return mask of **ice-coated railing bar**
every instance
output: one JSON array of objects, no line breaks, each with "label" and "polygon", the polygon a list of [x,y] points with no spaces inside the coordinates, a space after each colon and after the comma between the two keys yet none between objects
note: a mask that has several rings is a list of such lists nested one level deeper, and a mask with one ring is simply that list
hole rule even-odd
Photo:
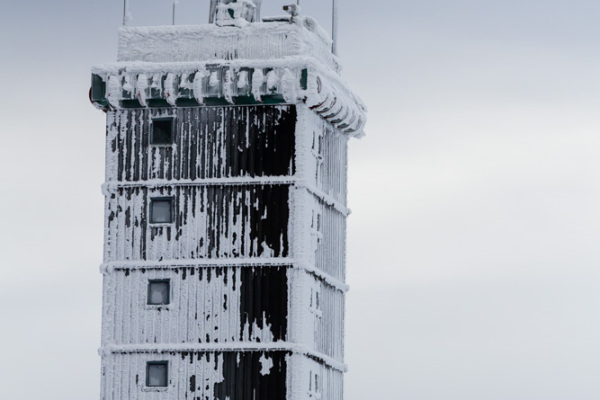
[{"label": "ice-coated railing bar", "polygon": [[173,260],[151,261],[142,260],[136,261],[121,261],[107,262],[100,265],[100,273],[105,275],[113,272],[117,270],[158,270],[188,268],[217,268],[221,267],[244,268],[276,268],[284,266],[302,270],[314,276],[331,287],[343,293],[347,293],[350,289],[348,285],[339,279],[332,276],[322,271],[317,268],[289,258],[268,258],[252,257],[254,258],[238,259],[229,258],[220,260],[208,259],[183,260],[181,259]]},{"label": "ice-coated railing bar", "polygon": [[167,352],[220,352],[233,351],[244,352],[284,351],[307,356],[320,361],[332,368],[342,372],[347,372],[347,365],[343,362],[311,349],[303,345],[288,342],[266,343],[257,343],[235,342],[233,343],[180,344],[153,344],[131,345],[105,345],[99,349],[99,354],[103,355],[116,354],[144,353],[151,354],[159,354]]}]

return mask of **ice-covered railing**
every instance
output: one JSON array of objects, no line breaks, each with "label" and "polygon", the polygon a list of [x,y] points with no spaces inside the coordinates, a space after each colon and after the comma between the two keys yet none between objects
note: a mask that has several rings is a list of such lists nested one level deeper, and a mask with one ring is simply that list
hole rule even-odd
[{"label": "ice-covered railing", "polygon": [[223,104],[289,104],[304,103],[336,128],[349,135],[360,135],[366,120],[365,109],[360,100],[340,81],[332,74],[325,74],[307,60],[290,60],[286,62],[257,62],[190,65],[185,64],[169,65],[157,63],[132,64],[125,66],[104,67],[94,69],[92,88],[92,100],[101,107],[128,108],[216,105]]},{"label": "ice-covered railing", "polygon": [[340,66],[330,49],[331,41],[314,20],[304,17],[291,22],[252,23],[244,27],[219,27],[215,25],[189,26],[172,26],[133,28],[127,27],[120,29],[119,62],[93,68],[91,100],[100,108],[116,108],[174,107],[232,104],[306,104],[325,120],[347,135],[360,136],[366,121],[366,108],[360,99],[350,91],[339,75]]},{"label": "ice-covered railing", "polygon": [[312,17],[298,17],[291,21],[281,21],[250,23],[242,27],[218,26],[214,24],[140,27],[120,27],[119,32],[119,47],[117,61],[176,62],[245,59],[256,60],[280,59],[291,56],[308,56],[339,73],[340,67],[337,59],[331,52],[331,38]]}]

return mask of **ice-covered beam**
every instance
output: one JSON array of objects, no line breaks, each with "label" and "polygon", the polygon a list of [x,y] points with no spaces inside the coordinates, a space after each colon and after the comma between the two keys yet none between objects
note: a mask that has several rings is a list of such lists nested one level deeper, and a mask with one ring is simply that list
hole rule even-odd
[{"label": "ice-covered beam", "polygon": [[208,63],[119,63],[93,68],[91,100],[99,106],[117,109],[128,108],[216,105],[239,104],[307,104],[314,112],[341,132],[353,136],[360,136],[366,121],[366,109],[361,100],[333,73],[329,73],[307,59],[297,58],[283,61],[267,63],[263,61]]}]

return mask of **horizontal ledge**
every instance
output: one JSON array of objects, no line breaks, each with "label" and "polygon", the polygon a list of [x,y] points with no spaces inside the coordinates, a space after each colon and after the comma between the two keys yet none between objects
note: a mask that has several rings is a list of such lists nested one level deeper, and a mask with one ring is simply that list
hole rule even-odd
[{"label": "horizontal ledge", "polygon": [[349,292],[349,286],[328,274],[314,267],[299,263],[293,259],[289,258],[230,258],[226,259],[183,260],[143,261],[131,261],[109,262],[101,264],[100,268],[101,274],[107,274],[114,271],[133,270],[159,270],[185,268],[216,268],[233,267],[248,268],[263,267],[267,268],[280,267],[285,267],[303,270],[335,289],[344,293]]},{"label": "horizontal ledge", "polygon": [[286,342],[264,343],[254,343],[237,342],[233,343],[181,344],[154,344],[132,345],[106,345],[99,349],[100,355],[145,353],[150,354],[177,353],[190,352],[188,353],[215,352],[260,352],[283,351],[306,356],[322,363],[332,368],[342,372],[347,372],[347,365],[341,362],[319,352],[312,350],[305,346]]},{"label": "horizontal ledge", "polygon": [[349,136],[361,137],[366,120],[366,108],[362,100],[351,91],[336,72],[309,58],[293,56],[278,60],[244,60],[189,62],[160,63],[150,62],[122,62],[93,68],[92,101],[100,108],[106,110],[111,109],[183,106],[190,100],[194,106],[200,106],[206,101],[218,104],[266,104],[271,103],[306,104],[336,129]]},{"label": "horizontal ledge", "polygon": [[346,217],[351,214],[351,210],[331,196],[303,180],[288,176],[260,177],[211,178],[192,180],[187,179],[181,180],[157,180],[135,181],[113,181],[105,182],[102,186],[103,195],[107,196],[122,188],[146,188],[177,187],[225,186],[280,185],[292,185],[298,188],[303,188],[322,200],[326,204],[332,207]]},{"label": "horizontal ledge", "polygon": [[191,180],[191,179],[168,180],[160,179],[156,179],[140,181],[109,181],[103,184],[103,191],[109,191],[120,188],[131,187],[151,187],[149,188],[162,187],[189,186],[205,186],[220,185],[227,186],[250,185],[279,185],[294,184],[298,179],[288,176],[274,176],[272,177],[243,177],[221,178],[208,178]]},{"label": "horizontal ledge", "polygon": [[108,262],[101,265],[101,271],[104,273],[111,270],[138,269],[170,269],[190,267],[204,268],[223,267],[252,267],[263,266],[270,267],[291,266],[295,260],[288,258],[264,258],[257,257],[253,258],[234,258],[212,259],[174,260],[152,261],[143,260],[137,261]]}]

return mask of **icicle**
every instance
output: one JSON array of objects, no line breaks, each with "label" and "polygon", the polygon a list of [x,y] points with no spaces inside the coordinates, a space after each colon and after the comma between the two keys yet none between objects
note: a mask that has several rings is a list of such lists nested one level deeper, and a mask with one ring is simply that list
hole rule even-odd
[{"label": "icicle", "polygon": [[245,90],[248,86],[249,85],[248,78],[248,71],[240,71],[238,77],[237,88],[241,90]]},{"label": "icicle", "polygon": [[256,70],[255,68],[252,78],[252,93],[256,101],[260,102],[261,100],[262,89],[264,81],[264,75],[262,70],[257,68]]},{"label": "icicle", "polygon": [[129,98],[135,97],[133,95],[134,91],[134,87],[131,83],[131,78],[133,78],[129,75],[125,75],[123,78],[123,82],[122,89],[124,94],[126,93],[128,97]]},{"label": "icicle", "polygon": [[177,90],[175,82],[176,78],[175,74],[169,73],[166,77],[164,85],[165,85],[165,95],[167,102],[171,105],[175,107],[177,99]]},{"label": "icicle", "polygon": [[194,96],[196,100],[199,104],[202,104],[205,94],[205,89],[204,80],[206,76],[206,71],[204,70],[196,72],[193,81],[193,90]]},{"label": "icicle", "polygon": [[148,77],[144,74],[139,74],[137,79],[136,86],[136,92],[137,98],[140,103],[143,107],[147,107],[147,99]]},{"label": "icicle", "polygon": [[217,87],[220,83],[218,71],[213,71],[210,73],[209,86],[213,87]]},{"label": "icicle", "polygon": [[[231,69],[228,69],[225,73],[223,81],[223,94],[226,100],[231,104],[233,104],[233,90],[234,78]],[[211,86],[212,84],[212,75],[211,77]]]},{"label": "icicle", "polygon": [[286,102],[291,103],[295,102],[297,98],[297,79],[289,68],[285,68],[285,70],[281,82],[283,95]]},{"label": "icicle", "polygon": [[276,92],[277,90],[280,79],[276,71],[275,70],[271,70],[267,75],[267,92]]},{"label": "icicle", "polygon": [[121,100],[122,92],[121,85],[117,76],[112,75],[108,79],[107,87],[106,92],[106,96],[108,101],[113,107],[118,108],[119,106],[119,101]]}]

